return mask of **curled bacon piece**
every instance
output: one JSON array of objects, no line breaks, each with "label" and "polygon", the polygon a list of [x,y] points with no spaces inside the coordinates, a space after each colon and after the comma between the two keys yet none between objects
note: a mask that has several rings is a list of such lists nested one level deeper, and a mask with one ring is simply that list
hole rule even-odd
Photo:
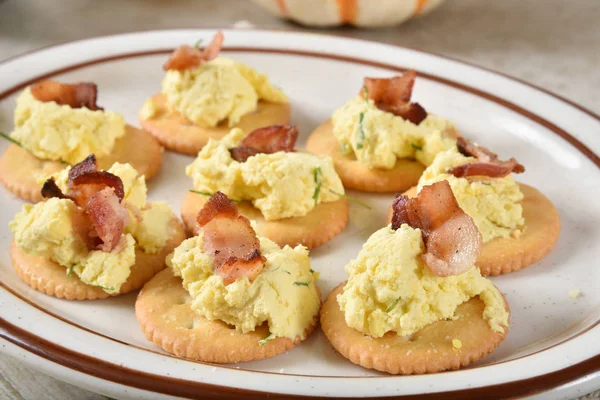
[{"label": "curled bacon piece", "polygon": [[80,108],[85,107],[91,110],[104,110],[96,104],[97,98],[97,85],[89,82],[73,84],[64,84],[59,82],[47,80],[35,84],[31,86],[32,95],[38,100],[44,102],[54,101],[60,105],[67,105],[73,108]]},{"label": "curled bacon piece", "polygon": [[457,275],[468,271],[474,264],[480,253],[482,241],[481,235],[472,218],[460,208],[447,181],[441,181],[429,186],[424,187],[416,198],[410,198],[400,195],[394,200],[393,206],[392,229],[397,230],[404,222],[412,227],[421,229],[426,250],[421,257],[433,275],[442,276]]},{"label": "curled bacon piece", "polygon": [[363,89],[360,94],[364,96],[364,88],[366,88],[369,98],[373,100],[376,106],[383,111],[389,112],[401,117],[412,122],[417,125],[421,123],[427,116],[426,110],[417,103],[410,103],[412,92],[417,73],[413,70],[408,70],[403,75],[390,78],[364,78]]},{"label": "curled bacon piece", "polygon": [[297,126],[289,125],[274,125],[253,130],[247,137],[243,139],[240,145],[230,150],[232,158],[240,162],[244,162],[250,157],[260,153],[272,154],[280,151],[289,152],[293,152],[295,144],[299,134]]},{"label": "curled bacon piece", "polygon": [[187,45],[183,45],[177,48],[163,66],[164,71],[171,70],[183,71],[187,69],[199,66],[204,62],[212,60],[218,57],[224,40],[224,34],[220,31],[215,34],[215,35],[209,44],[203,49]]},{"label": "curled bacon piece", "polygon": [[231,284],[241,277],[248,277],[251,282],[262,272],[263,264],[266,260],[260,253],[260,244],[255,232],[247,218],[239,214],[235,205],[224,193],[218,192],[213,195],[199,212],[197,218],[198,225],[203,228],[205,253],[209,254],[213,263],[213,271],[223,278],[225,285]]},{"label": "curled bacon piece", "polygon": [[457,177],[476,176],[499,177],[503,177],[511,173],[521,173],[525,171],[524,166],[518,163],[514,157],[506,161],[499,160],[497,155],[485,147],[476,145],[462,137],[457,137],[457,145],[458,149],[463,155],[477,158],[478,162],[473,163],[469,163],[450,169],[449,173]]},{"label": "curled bacon piece", "polygon": [[98,248],[104,251],[112,251],[117,245],[128,221],[128,214],[125,208],[121,203],[124,197],[124,189],[122,181],[119,177],[105,171],[97,171],[96,158],[92,154],[80,163],[72,167],[69,173],[68,185],[69,189],[68,194],[64,194],[56,184],[53,178],[48,179],[43,185],[41,193],[44,198],[57,197],[63,199],[71,199],[78,207],[78,214],[74,219],[77,223],[76,231],[81,234],[90,249]]}]

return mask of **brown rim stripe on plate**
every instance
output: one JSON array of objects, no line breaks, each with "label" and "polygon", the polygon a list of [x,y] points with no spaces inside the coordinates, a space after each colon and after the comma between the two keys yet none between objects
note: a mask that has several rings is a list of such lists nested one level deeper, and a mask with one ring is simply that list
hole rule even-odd
[{"label": "brown rim stripe on plate", "polygon": [[[525,380],[473,389],[468,389],[454,392],[436,393],[418,396],[418,398],[446,398],[450,396],[457,398],[468,397],[488,398],[500,396],[509,397],[528,395],[556,387],[575,379],[597,372],[600,368],[600,356],[596,356],[583,362],[559,371]],[[549,129],[569,142],[600,168],[600,157],[576,138],[552,123],[508,101],[491,94],[448,79],[425,73],[419,72],[420,76],[476,95],[501,105],[518,113]],[[259,394],[261,398],[265,393],[204,384],[151,375],[143,386],[129,385],[145,389],[165,393],[174,394],[175,386],[184,382],[202,386],[194,389],[195,391],[207,388],[218,390],[210,396],[224,396],[233,395],[251,398]],[[0,320],[0,325],[3,329],[2,334],[6,339],[35,354],[56,362],[53,358],[57,355],[40,350],[34,345],[44,343],[62,350],[60,354],[80,355],[75,352],[55,345],[9,324],[5,320]],[[109,61],[170,53],[173,49],[160,49],[149,51],[129,53],[96,59],[76,64],[47,73],[13,87],[0,94],[0,101],[34,82],[77,69]],[[304,51],[259,48],[229,47],[223,51],[286,54],[329,59],[366,65],[394,71],[404,71],[405,68],[387,64],[343,56]],[[600,119],[597,115],[576,104],[530,84],[508,77],[512,79],[544,92],[575,107],[596,119]],[[104,362],[81,354],[90,363],[85,363],[80,359],[69,367],[85,372],[96,362]],[[128,381],[140,382],[139,376],[147,374],[117,366],[115,367],[130,371],[132,375],[127,377]],[[26,335],[21,337],[15,336],[5,336],[7,326],[13,326],[12,333],[18,332]],[[160,391],[164,382],[171,382],[169,391]],[[81,363],[85,364],[83,370],[75,367]],[[507,75],[491,71],[499,75],[507,77]],[[456,60],[455,61],[467,65],[471,64]],[[405,396],[402,398],[415,398],[415,396]],[[32,340],[23,341],[26,336]],[[597,322],[585,331],[596,326]],[[155,382],[156,379],[164,381],[159,383]],[[436,55],[442,58],[451,59],[447,57]],[[207,391],[202,395],[208,395]]]},{"label": "brown rim stripe on plate", "polygon": [[[181,358],[169,353],[159,350],[154,350],[123,341],[93,330],[54,313],[42,307],[33,301],[21,295],[0,281],[0,286],[13,295],[25,303],[46,314],[76,328],[119,344],[127,346],[142,351],[181,360]],[[272,375],[280,375],[311,378],[316,377],[320,378],[343,379],[372,379],[393,378],[396,376],[387,374],[367,376],[331,375],[311,375],[292,373],[282,373],[243,368],[233,367],[222,364],[215,364],[211,363],[185,359],[187,361],[205,365],[215,366],[219,368],[263,374]],[[468,367],[469,370],[487,368],[529,357],[546,351],[561,345],[586,333],[600,324],[600,319],[575,334],[552,345],[529,354],[506,360],[489,364]],[[453,374],[461,370],[450,370],[436,373],[436,375],[447,374]]]},{"label": "brown rim stripe on plate", "polygon": [[[418,76],[450,86],[486,99],[512,110],[549,129],[569,142],[600,168],[600,156],[596,155],[590,148],[570,134],[549,121],[515,104],[484,91],[444,78],[417,70]],[[21,83],[0,93],[0,101],[35,82],[74,70],[106,62],[139,57],[166,54],[170,53],[175,49],[158,49],[147,51],[127,53],[94,59],[52,71]],[[228,47],[221,51],[226,52],[241,52],[262,53],[296,55],[315,58],[322,58],[370,66],[398,72],[404,72],[406,68],[384,63],[339,55],[297,50],[244,47]],[[591,116],[598,119],[593,113],[583,110]]]},{"label": "brown rim stripe on plate", "polygon": [[[298,399],[306,396],[273,394],[274,393],[227,387],[180,379],[142,372],[94,358],[68,349],[34,335],[0,318],[0,337],[27,351],[45,359],[71,369],[105,380],[119,384],[153,392],[189,398],[228,398],[263,399],[271,394],[281,399]],[[533,378],[477,388],[426,394],[399,396],[396,398],[407,399],[471,399],[476,398],[481,400],[502,398],[506,399],[527,396],[561,386],[576,379],[584,378],[600,371],[600,354],[587,360],[564,369]]]}]

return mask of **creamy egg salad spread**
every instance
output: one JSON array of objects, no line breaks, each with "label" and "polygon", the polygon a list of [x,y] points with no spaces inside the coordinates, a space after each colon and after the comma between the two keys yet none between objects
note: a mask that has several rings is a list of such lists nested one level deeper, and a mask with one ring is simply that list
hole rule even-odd
[{"label": "creamy egg salad spread", "polygon": [[372,100],[357,95],[332,114],[333,133],[340,144],[343,153],[354,155],[358,161],[373,169],[392,169],[399,158],[413,158],[425,165],[429,165],[437,153],[455,146],[455,140],[446,134],[446,130],[455,130],[453,123],[438,116],[430,115],[418,125],[401,117],[379,109]]},{"label": "creamy egg salad spread", "polygon": [[[263,100],[275,103],[284,103],[288,101],[287,96],[278,88],[272,85],[266,75],[261,74],[245,64],[223,57],[219,57],[211,61],[203,63],[197,67],[182,71],[172,70],[167,71],[162,83],[162,92],[166,97],[169,108],[180,113],[195,124],[205,127],[214,127],[226,119],[230,127],[236,125],[242,116],[255,111],[259,100]],[[142,109],[141,116],[145,119],[151,119],[157,108],[152,104],[152,100],[148,100]]]},{"label": "creamy egg salad spread", "polygon": [[503,332],[508,325],[509,316],[503,297],[491,281],[481,276],[478,268],[474,267],[462,274],[444,277],[432,276],[420,257],[425,250],[421,231],[404,224],[395,231],[388,226],[375,232],[364,245],[357,258],[349,263],[345,268],[349,278],[342,294],[338,295],[337,300],[348,326],[374,338],[381,337],[387,332],[393,331],[402,336],[408,336],[418,331],[427,325],[440,320],[453,319],[457,306],[478,295],[485,305],[483,316],[488,322],[493,332]]},{"label": "creamy egg salad spread", "polygon": [[196,160],[186,168],[186,174],[194,180],[194,190],[211,194],[221,191],[231,199],[251,201],[254,206],[260,210],[266,220],[272,220],[305,215],[320,203],[336,201],[345,193],[340,179],[335,171],[331,157],[299,152],[279,152],[271,154],[258,154],[249,158],[242,163],[232,159],[229,149],[238,145],[245,135],[241,129],[235,128],[220,141],[212,139],[200,151]]},{"label": "creamy egg salad spread", "polygon": [[281,248],[270,240],[259,236],[261,253],[266,259],[263,270],[252,282],[246,277],[239,278],[233,283],[225,285],[222,277],[213,273],[213,266],[210,256],[204,252],[203,234],[186,240],[167,258],[167,263],[173,270],[175,275],[182,278],[184,287],[193,299],[191,305],[192,309],[209,320],[221,320],[233,326],[239,331],[246,333],[267,322],[269,326],[270,334],[266,340],[281,336],[293,339],[302,334],[311,324],[320,307],[320,299],[315,283],[318,278],[318,273],[311,270],[308,250],[303,246],[299,245],[294,248],[287,246]]},{"label": "creamy egg salad spread", "polygon": [[31,92],[30,88],[26,88],[18,97],[14,115],[14,131],[9,135],[25,149],[37,157],[44,160],[60,161],[73,165],[81,161],[90,154],[95,154],[99,157],[109,155],[114,146],[116,140],[125,134],[125,121],[122,116],[114,112],[107,112],[100,110],[93,111],[87,108],[72,108],[67,105],[60,105],[53,101],[43,102],[36,99]]},{"label": "creamy egg salad spread", "polygon": [[[177,217],[166,203],[156,202],[150,204],[146,202],[146,194],[147,190],[144,177],[138,175],[137,171],[128,164],[120,164],[116,163],[107,171],[122,178],[125,195],[123,202],[129,213],[128,224],[114,251],[89,250],[80,235],[75,231],[74,218],[76,214],[76,204],[70,199],[51,198],[35,205],[24,205],[22,209],[9,224],[17,246],[29,255],[45,257],[65,267],[68,275],[75,273],[83,283],[99,287],[109,293],[118,293],[122,285],[128,278],[131,267],[135,262],[135,250],[137,246],[147,254],[155,254],[166,244],[170,236],[169,222]],[[70,166],[54,176],[58,185],[66,194],[68,175]]]},{"label": "creamy egg salad spread", "polygon": [[518,237],[525,222],[523,215],[523,210],[520,202],[524,197],[518,185],[510,175],[500,178],[480,177],[468,179],[464,177],[459,178],[447,172],[451,168],[478,161],[473,157],[468,157],[461,154],[455,146],[438,154],[433,162],[424,172],[419,181],[418,186],[419,191],[425,186],[444,180],[448,181],[460,207],[472,217],[482,235],[484,243],[498,237]]}]

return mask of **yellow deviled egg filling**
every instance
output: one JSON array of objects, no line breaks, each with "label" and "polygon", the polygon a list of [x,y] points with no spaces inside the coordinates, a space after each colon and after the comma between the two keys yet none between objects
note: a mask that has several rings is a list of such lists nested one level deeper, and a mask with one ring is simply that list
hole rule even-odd
[{"label": "yellow deviled egg filling", "polygon": [[[224,57],[220,57],[211,61],[203,63],[199,66],[182,71],[168,70],[162,82],[162,92],[166,97],[169,108],[180,113],[197,125],[208,127],[215,127],[222,121],[227,119],[230,127],[236,125],[240,120],[242,116],[256,110],[258,101],[263,100],[279,103],[284,103],[288,101],[286,96],[282,91],[271,84],[266,75],[261,74],[246,65]],[[151,105],[145,105],[143,113],[147,115],[153,115]]]},{"label": "yellow deviled egg filling", "polygon": [[444,180],[448,181],[455,196],[461,208],[472,217],[482,235],[484,243],[498,237],[518,237],[525,222],[523,216],[523,210],[520,202],[524,197],[518,185],[510,175],[501,178],[479,177],[468,179],[464,177],[458,178],[447,172],[451,168],[477,161],[472,157],[467,157],[461,154],[455,146],[437,155],[434,161],[424,172],[419,181],[418,186],[419,191],[425,186]]},{"label": "yellow deviled egg filling", "polygon": [[287,246],[281,248],[268,239],[259,236],[261,252],[266,259],[263,270],[252,283],[245,276],[226,286],[222,278],[214,273],[210,256],[203,252],[203,235],[185,240],[167,259],[167,263],[173,270],[175,275],[182,278],[184,287],[192,298],[191,308],[209,320],[221,320],[233,326],[239,331],[244,333],[253,331],[264,322],[268,323],[270,334],[269,338],[282,337],[293,339],[303,334],[311,324],[320,307],[320,298],[315,284],[318,274],[310,269],[310,261],[307,248],[299,245],[294,248]]},{"label": "yellow deviled egg filling", "polygon": [[397,159],[406,158],[413,158],[425,165],[429,165],[437,153],[455,145],[455,140],[444,133],[455,128],[451,122],[438,116],[430,115],[418,125],[393,114],[377,108],[373,101],[356,96],[334,112],[332,116],[333,133],[340,144],[343,153],[355,155],[356,159],[370,168],[375,169],[392,169],[396,163]]},{"label": "yellow deviled egg filling", "polygon": [[327,156],[319,156],[303,152],[260,154],[250,157],[246,162],[240,163],[231,157],[229,149],[238,145],[245,135],[241,129],[235,128],[220,142],[212,139],[203,148],[194,162],[186,168],[186,174],[194,180],[194,190],[212,194],[220,191],[233,199],[251,201],[253,205],[261,211],[266,220],[272,220],[290,217],[304,216],[320,203],[335,201],[344,193],[344,188],[334,168],[332,159]]},{"label": "yellow deviled egg filling", "polygon": [[16,215],[14,220],[8,224],[13,233],[16,245],[27,254],[47,258],[65,267],[67,274],[75,273],[83,283],[101,288],[109,293],[117,293],[130,274],[130,269],[135,261],[135,242],[132,236],[128,234],[124,234],[116,248],[110,252],[104,252],[99,250],[89,251],[86,245],[78,233],[73,229],[73,221],[76,211],[75,203],[67,199],[52,198],[34,205],[24,205],[23,210]]},{"label": "yellow deviled egg filling", "polygon": [[72,108],[67,105],[60,105],[55,102],[41,102],[34,97],[28,87],[18,96],[14,116],[14,130],[10,137],[20,143],[22,147],[37,157],[44,160],[62,161],[72,165],[79,162],[92,153],[99,157],[105,156],[111,153],[116,140],[125,134],[125,122],[122,116],[114,112],[106,112],[101,110],[93,111],[86,108]]},{"label": "yellow deviled egg filling", "polygon": [[478,295],[485,305],[483,316],[494,332],[503,332],[508,325],[509,315],[502,295],[490,280],[481,276],[478,268],[474,267],[463,274],[445,277],[433,276],[421,260],[424,247],[421,231],[404,224],[395,231],[388,226],[375,232],[364,245],[357,258],[349,263],[345,269],[349,276],[343,292],[337,298],[338,303],[348,325],[367,335],[377,338],[392,330],[401,336],[409,336],[431,323],[441,320],[454,319],[457,306]]}]

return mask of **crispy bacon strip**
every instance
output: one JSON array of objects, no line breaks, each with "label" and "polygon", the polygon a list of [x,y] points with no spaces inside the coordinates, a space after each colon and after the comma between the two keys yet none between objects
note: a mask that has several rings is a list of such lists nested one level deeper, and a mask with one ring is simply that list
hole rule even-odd
[{"label": "crispy bacon strip", "polygon": [[410,103],[412,92],[417,73],[413,70],[408,70],[401,76],[390,78],[364,78],[363,89],[360,94],[364,97],[364,88],[366,88],[368,93],[369,98],[373,100],[376,106],[381,110],[392,113],[418,125],[427,117],[427,113],[425,109],[417,103]]},{"label": "crispy bacon strip", "polygon": [[220,52],[224,38],[223,32],[219,31],[215,35],[209,44],[203,49],[201,49],[187,45],[183,45],[177,48],[163,66],[164,71],[173,70],[181,71],[201,65],[204,62],[217,58]]},{"label": "crispy bacon strip", "polygon": [[100,248],[102,251],[109,252],[113,250],[117,245],[128,221],[128,214],[125,208],[121,205],[119,197],[115,193],[114,189],[110,187],[105,188],[91,195],[86,205],[85,212],[89,217],[95,232],[102,241]]},{"label": "crispy bacon strip", "polygon": [[124,189],[122,181],[119,177],[105,171],[97,171],[95,155],[90,155],[82,162],[70,168],[68,181],[69,191],[66,196],[56,184],[53,178],[48,179],[43,185],[41,193],[44,198],[58,197],[72,199],[79,208],[77,214],[83,215],[76,218],[76,231],[81,234],[90,249],[98,248],[104,251],[112,251],[118,243],[128,221],[128,214],[125,207],[121,203],[124,197]]},{"label": "crispy bacon strip", "polygon": [[480,253],[482,241],[481,235],[471,217],[460,208],[447,181],[441,181],[429,186],[424,187],[416,198],[410,198],[400,195],[394,200],[393,207],[392,229],[396,230],[404,223],[421,230],[425,244],[426,251],[421,257],[433,275],[442,276],[457,275],[465,272],[473,266]]},{"label": "crispy bacon strip", "polygon": [[35,84],[31,86],[32,95],[38,100],[44,102],[48,102],[53,101],[61,105],[67,105],[73,108],[80,108],[85,107],[91,110],[104,110],[96,104],[97,98],[97,86],[93,83],[88,82],[73,84],[64,84],[59,82],[47,80]]},{"label": "crispy bacon strip", "polygon": [[212,259],[214,272],[223,278],[225,285],[231,284],[241,277],[247,277],[252,281],[262,272],[263,264],[266,260],[260,253],[260,244],[255,232],[247,218],[239,214],[235,205],[224,193],[218,192],[211,197],[198,214],[197,219],[199,226],[203,228],[204,240],[204,250]]},{"label": "crispy bacon strip", "polygon": [[289,152],[293,152],[295,144],[299,134],[298,126],[292,125],[274,125],[253,130],[247,137],[243,139],[239,146],[229,150],[233,159],[240,162],[244,162],[250,157],[260,153],[272,154],[280,151]]},{"label": "crispy bacon strip", "polygon": [[524,166],[518,163],[514,157],[506,161],[499,160],[497,154],[482,146],[475,145],[463,137],[457,137],[457,145],[458,149],[463,155],[477,158],[479,162],[473,163],[469,163],[450,169],[449,173],[457,177],[477,176],[498,177],[503,177],[511,173],[521,173],[525,171]]}]

